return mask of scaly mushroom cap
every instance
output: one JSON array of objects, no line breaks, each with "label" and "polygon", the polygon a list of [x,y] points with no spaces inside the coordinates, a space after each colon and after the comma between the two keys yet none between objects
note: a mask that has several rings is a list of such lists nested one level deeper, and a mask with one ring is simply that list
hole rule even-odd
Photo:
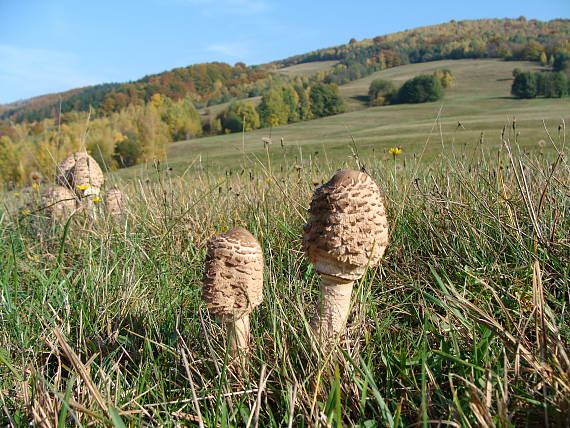
[{"label": "scaly mushroom cap", "polygon": [[56,185],[48,188],[41,196],[42,202],[42,206],[44,207],[45,211],[52,219],[59,220],[63,220],[73,213],[76,208],[76,196],[71,190],[65,187]]},{"label": "scaly mushroom cap", "polygon": [[109,214],[113,217],[119,217],[125,214],[126,208],[126,199],[122,191],[115,187],[110,189],[106,193],[106,206]]},{"label": "scaly mushroom cap", "polygon": [[100,167],[94,159],[85,152],[77,152],[70,155],[59,164],[57,168],[56,182],[61,185],[73,189],[79,196],[92,195],[98,195],[104,181],[103,173]]},{"label": "scaly mushroom cap", "polygon": [[383,255],[388,242],[388,225],[380,189],[374,180],[364,172],[349,170],[340,170],[328,182],[316,189],[309,210],[310,217],[304,227],[303,246],[309,261],[314,264],[315,270],[320,273],[348,280],[356,280],[362,276],[367,266],[374,266],[378,264]]},{"label": "scaly mushroom cap", "polygon": [[236,227],[228,232],[211,238],[208,243],[203,280],[203,298],[209,310],[222,321],[231,321],[240,318],[249,313],[262,302],[263,298],[262,290],[263,286],[263,258],[261,246],[252,234],[242,227]]}]

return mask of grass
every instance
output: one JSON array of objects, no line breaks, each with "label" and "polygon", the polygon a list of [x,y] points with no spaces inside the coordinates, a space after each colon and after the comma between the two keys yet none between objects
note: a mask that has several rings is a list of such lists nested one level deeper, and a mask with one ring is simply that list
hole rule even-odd
[{"label": "grass", "polygon": [[279,73],[284,74],[291,77],[302,76],[307,76],[311,75],[316,74],[323,71],[327,71],[333,68],[339,61],[333,60],[327,61],[317,61],[304,63],[281,68],[276,70]]},{"label": "grass", "polygon": [[[450,68],[458,81],[441,103],[363,108],[362,97],[368,89],[366,78],[340,88],[354,110],[337,116],[275,128],[173,143],[165,162],[118,171],[107,176],[107,188],[117,183],[129,196],[129,216],[117,224],[102,214],[93,222],[77,214],[66,224],[52,224],[38,212],[22,215],[20,207],[39,202],[36,189],[4,196],[0,211],[0,426],[83,426],[202,426],[324,427],[501,426],[570,426],[570,325],[568,321],[570,258],[570,168],[568,164],[567,100],[516,100],[507,98],[511,69],[522,63],[464,60],[411,65],[383,71],[379,76],[399,80],[438,68]],[[377,180],[385,195],[391,241],[381,266],[368,271],[355,287],[347,332],[338,344],[325,352],[309,338],[308,324],[318,302],[318,277],[302,253],[300,236],[314,186],[327,180],[336,169],[363,167]],[[253,350],[244,368],[228,363],[224,327],[209,316],[200,299],[205,243],[212,235],[238,225],[248,228],[261,241],[265,258],[264,303],[252,314]],[[386,150],[398,144],[404,152],[393,159]],[[270,135],[274,143],[265,147],[260,138]]]},{"label": "grass", "polygon": [[[246,152],[233,157],[232,172],[192,162],[184,174],[171,174],[161,165],[137,172],[138,178],[127,184],[113,176],[129,195],[129,216],[117,224],[101,216],[93,223],[77,215],[65,225],[52,225],[37,214],[24,216],[16,210],[20,200],[7,199],[0,215],[0,424],[18,426],[112,425],[117,426],[356,426],[360,427],[457,426],[564,426],[570,422],[570,330],[568,320],[569,288],[570,170],[565,132],[548,134],[541,128],[532,131],[545,139],[547,146],[527,151],[517,124],[509,123],[500,142],[476,144],[468,150],[454,144],[429,162],[413,158],[355,155],[358,146],[348,145],[340,151],[355,154],[345,159],[326,149],[317,157],[305,158],[300,170],[294,169],[294,152],[265,153]],[[325,352],[308,335],[308,325],[318,300],[318,277],[302,254],[300,238],[307,207],[315,185],[328,179],[339,166],[358,168],[363,163],[384,191],[392,238],[381,267],[369,270],[355,288],[347,332],[339,343]],[[224,328],[209,316],[199,298],[206,240],[212,235],[236,225],[247,227],[261,242],[265,258],[264,302],[252,315],[253,352],[243,368],[228,364]],[[444,129],[439,145],[454,140]]]}]

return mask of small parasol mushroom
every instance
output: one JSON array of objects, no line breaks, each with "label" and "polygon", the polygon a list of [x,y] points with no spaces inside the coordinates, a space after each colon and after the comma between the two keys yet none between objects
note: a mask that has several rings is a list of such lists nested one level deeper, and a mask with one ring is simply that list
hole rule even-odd
[{"label": "small parasol mushroom", "polygon": [[75,191],[80,198],[87,196],[98,195],[104,182],[104,178],[102,170],[95,160],[85,152],[77,152],[70,155],[59,164],[57,168],[56,180],[57,184],[67,187]]},{"label": "small parasol mushroom", "polygon": [[340,170],[330,180],[315,191],[309,210],[310,217],[304,227],[303,246],[308,259],[321,276],[320,297],[321,301],[319,314],[313,325],[319,335],[326,338],[341,333],[344,329],[349,312],[352,288],[355,280],[361,278],[368,266],[372,267],[378,264],[383,255],[388,242],[388,226],[381,193],[375,181],[366,173],[352,170]]},{"label": "small parasol mushroom", "polygon": [[62,186],[55,185],[50,187],[42,194],[41,198],[43,207],[48,216],[54,220],[60,221],[65,220],[73,213],[76,208],[76,195],[69,189]]},{"label": "small parasol mushroom", "polygon": [[126,198],[122,191],[118,187],[113,187],[106,192],[106,207],[109,214],[113,219],[119,219],[125,215],[126,211]]},{"label": "small parasol mushroom", "polygon": [[263,301],[263,258],[261,246],[252,234],[242,227],[236,227],[228,232],[211,238],[208,243],[203,280],[203,298],[209,310],[221,321],[228,324],[228,333],[230,337],[230,349],[232,356],[248,350],[250,338],[249,313]]}]

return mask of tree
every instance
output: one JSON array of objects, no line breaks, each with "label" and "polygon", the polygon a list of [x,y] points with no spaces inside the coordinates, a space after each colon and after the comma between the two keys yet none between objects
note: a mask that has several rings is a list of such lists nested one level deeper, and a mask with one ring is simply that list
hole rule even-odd
[{"label": "tree", "polygon": [[337,114],[346,111],[346,106],[338,91],[338,86],[331,84],[326,84],[320,83],[313,86],[310,91],[311,111],[314,117],[322,117]]},{"label": "tree", "polygon": [[568,93],[568,79],[567,75],[563,72],[552,72],[547,75],[548,76],[545,82],[544,87],[543,96],[550,98],[560,98],[566,96]]},{"label": "tree", "polygon": [[268,127],[279,126],[288,123],[289,112],[287,106],[284,101],[282,91],[278,88],[273,88],[266,92],[262,97],[260,105],[258,106],[258,110],[261,122],[263,126]]},{"label": "tree", "polygon": [[553,70],[556,71],[561,71],[570,70],[570,52],[564,51],[559,51],[554,54]]},{"label": "tree", "polygon": [[535,98],[538,93],[537,83],[537,79],[534,73],[528,72],[519,72],[515,77],[511,89],[511,94],[518,98]]},{"label": "tree", "polygon": [[535,40],[529,40],[525,47],[523,49],[522,54],[522,58],[531,61],[538,61],[542,53],[544,53],[544,46],[540,43]]},{"label": "tree", "polygon": [[419,75],[405,82],[399,90],[397,96],[397,102],[402,103],[418,103],[434,101],[442,98],[443,94],[443,88],[439,80],[433,75]]},{"label": "tree", "polygon": [[396,89],[393,83],[389,81],[381,79],[376,79],[371,82],[368,93],[369,101],[370,106],[381,106],[389,103],[396,92]]},{"label": "tree", "polygon": [[434,72],[434,76],[439,80],[443,88],[453,87],[455,81],[454,77],[450,70],[446,69],[441,69],[443,70],[438,70]]},{"label": "tree", "polygon": [[258,113],[255,107],[252,103],[248,102],[241,102],[237,103],[237,107],[235,111],[236,115],[242,120],[244,127],[245,131],[249,131],[260,127],[260,118]]}]

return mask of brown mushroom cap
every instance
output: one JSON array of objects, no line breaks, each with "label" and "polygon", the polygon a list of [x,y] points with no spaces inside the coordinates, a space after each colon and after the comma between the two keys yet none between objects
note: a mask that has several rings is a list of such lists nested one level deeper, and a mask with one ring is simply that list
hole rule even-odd
[{"label": "brown mushroom cap", "polygon": [[388,242],[388,225],[380,189],[374,180],[367,174],[360,171],[340,170],[329,181],[316,190],[309,208],[309,218],[304,227],[303,246],[309,261],[314,264],[315,270],[320,273],[348,280],[355,280],[362,276],[367,266],[374,266],[378,264],[383,255]]},{"label": "brown mushroom cap", "polygon": [[62,186],[55,185],[48,188],[41,196],[43,206],[47,215],[56,220],[62,220],[71,215],[76,208],[76,195],[69,189]]},{"label": "brown mushroom cap", "polygon": [[[103,172],[95,160],[85,152],[77,152],[70,155],[59,164],[57,168],[56,182],[61,185],[68,187],[73,190],[81,196],[88,194],[98,194],[103,184],[104,180]],[[88,189],[82,190],[77,187],[88,186]]]},{"label": "brown mushroom cap", "polygon": [[241,318],[249,313],[263,301],[263,258],[261,246],[252,234],[242,227],[236,227],[228,232],[211,238],[207,245],[207,251],[203,281],[203,298],[209,310],[222,321],[229,321]]},{"label": "brown mushroom cap", "polygon": [[110,189],[106,193],[106,206],[109,213],[112,217],[118,217],[122,216],[125,212],[126,208],[126,199],[122,191],[115,187]]}]

